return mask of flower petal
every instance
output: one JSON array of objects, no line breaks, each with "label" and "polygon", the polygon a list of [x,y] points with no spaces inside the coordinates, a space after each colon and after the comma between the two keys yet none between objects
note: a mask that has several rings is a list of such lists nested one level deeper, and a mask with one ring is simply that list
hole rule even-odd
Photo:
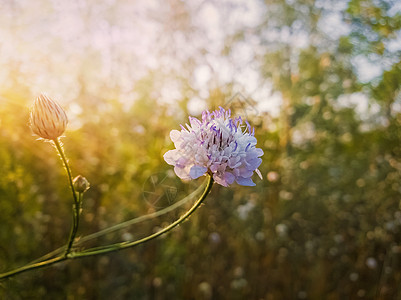
[{"label": "flower petal", "polygon": [[181,134],[180,131],[176,130],[172,130],[170,133],[170,137],[171,139],[174,143],[179,139],[181,138]]},{"label": "flower petal", "polygon": [[246,166],[248,170],[252,170],[252,171],[258,168],[262,162],[262,159],[260,158],[255,158],[248,161],[245,161]]},{"label": "flower petal", "polygon": [[208,168],[201,166],[195,165],[191,167],[189,174],[192,179],[194,179],[198,178],[206,173],[207,169]]},{"label": "flower petal", "polygon": [[262,149],[258,148],[253,148],[249,150],[248,150],[247,154],[247,158],[251,158],[258,157],[262,156],[264,153]]},{"label": "flower petal", "polygon": [[170,165],[175,165],[177,160],[178,160],[180,156],[178,150],[174,149],[175,150],[170,150],[165,153],[163,157],[166,162]]},{"label": "flower petal", "polygon": [[226,172],[225,175],[225,181],[230,185],[234,182],[235,178],[235,177],[232,173],[228,172]]},{"label": "flower petal", "polygon": [[252,176],[253,174],[253,170],[250,170],[246,168],[243,168],[239,169],[239,176],[242,177],[247,178]]},{"label": "flower petal", "polygon": [[214,181],[219,184],[226,187],[228,186],[228,183],[227,183],[225,178],[220,175],[222,174],[215,173],[213,176]]},{"label": "flower petal", "polygon": [[253,179],[249,178],[238,177],[237,176],[236,181],[239,185],[246,186],[253,186],[257,185],[251,180]]},{"label": "flower petal", "polygon": [[187,170],[187,168],[182,168],[178,166],[175,166],[174,169],[174,171],[178,177],[184,180],[188,180],[192,179],[189,174]]}]

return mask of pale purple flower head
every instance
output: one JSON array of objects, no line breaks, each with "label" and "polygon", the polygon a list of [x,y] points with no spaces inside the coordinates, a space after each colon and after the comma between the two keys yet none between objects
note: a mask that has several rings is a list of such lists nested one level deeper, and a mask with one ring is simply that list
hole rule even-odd
[{"label": "pale purple flower head", "polygon": [[262,178],[260,171],[257,168],[261,165],[263,152],[260,148],[256,148],[257,141],[254,135],[254,131],[247,121],[243,121],[240,116],[234,119],[231,118],[231,111],[226,111],[220,107],[220,109],[212,112],[206,111],[202,112],[202,121],[193,117],[189,117],[190,125],[186,124],[186,128],[181,125],[181,131],[175,130],[171,131],[170,136],[176,148],[165,153],[164,158],[167,163],[174,166],[175,173],[182,179],[186,180],[195,179],[207,173],[212,174],[215,182],[226,187],[236,181],[239,185],[250,186],[256,185],[251,178],[254,171]]}]

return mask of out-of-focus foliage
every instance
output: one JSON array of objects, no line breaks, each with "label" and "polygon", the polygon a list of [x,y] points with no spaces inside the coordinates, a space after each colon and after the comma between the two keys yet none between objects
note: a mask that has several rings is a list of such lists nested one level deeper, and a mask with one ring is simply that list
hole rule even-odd
[{"label": "out-of-focus foliage", "polygon": [[[64,21],[79,12],[82,37],[73,28],[57,36],[55,29],[44,27],[38,11],[27,12],[19,1],[5,1],[5,21],[20,12],[25,23],[14,21],[8,30],[10,41],[22,45],[7,63],[2,55],[0,77],[5,80],[0,92],[0,270],[4,271],[23,265],[65,244],[70,229],[72,201],[62,165],[51,144],[35,140],[28,127],[28,108],[45,77],[52,93],[59,93],[70,117],[70,124],[63,141],[74,175],[82,174],[91,182],[91,188],[85,195],[79,236],[85,235],[168,206],[194,190],[202,181],[182,183],[163,160],[163,154],[172,147],[168,132],[185,122],[189,113],[199,114],[202,108],[214,109],[221,105],[232,109],[234,114],[246,114],[255,128],[258,144],[265,152],[261,169],[264,179],[253,188],[215,186],[205,204],[185,223],[166,236],[135,248],[107,255],[82,259],[23,274],[0,283],[0,297],[6,299],[395,299],[401,298],[401,187],[400,6],[394,1],[283,1],[186,1],[150,2],[141,9],[141,1],[92,4],[88,1],[71,2],[66,13],[55,2],[42,0],[43,11],[49,14],[47,22],[54,22],[58,13]],[[121,230],[82,244],[86,247],[142,237],[172,221],[185,210],[181,208],[175,212]],[[272,105],[272,99],[279,99],[278,113],[268,113],[263,109]],[[148,41],[139,34],[141,27],[148,36]],[[73,39],[75,47],[62,50]],[[46,44],[55,52],[46,52]],[[31,43],[31,35],[39,40]],[[110,48],[99,47],[107,42]]]}]

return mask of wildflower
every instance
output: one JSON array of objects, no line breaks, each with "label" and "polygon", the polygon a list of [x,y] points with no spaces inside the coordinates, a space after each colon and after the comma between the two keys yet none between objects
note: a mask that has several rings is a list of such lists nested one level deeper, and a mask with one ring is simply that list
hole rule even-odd
[{"label": "wildflower", "polygon": [[30,126],[33,132],[34,133],[44,139],[54,140],[61,136],[64,132],[68,122],[67,116],[65,112],[61,106],[53,100],[47,96],[42,93],[35,101],[30,114]]},{"label": "wildflower", "polygon": [[181,125],[181,131],[175,130],[171,131],[170,136],[176,148],[165,153],[164,158],[167,163],[174,166],[174,170],[178,177],[185,180],[195,179],[207,173],[211,174],[215,182],[226,187],[236,181],[239,185],[250,186],[256,185],[251,178],[254,171],[262,178],[260,171],[257,169],[260,165],[262,161],[260,157],[264,154],[261,148],[255,148],[257,141],[254,135],[254,131],[247,121],[243,121],[240,116],[234,119],[230,118],[232,111],[226,111],[220,107],[220,109],[213,112],[205,111],[202,114],[202,121],[193,117],[189,117],[190,125],[186,124],[186,128]]}]

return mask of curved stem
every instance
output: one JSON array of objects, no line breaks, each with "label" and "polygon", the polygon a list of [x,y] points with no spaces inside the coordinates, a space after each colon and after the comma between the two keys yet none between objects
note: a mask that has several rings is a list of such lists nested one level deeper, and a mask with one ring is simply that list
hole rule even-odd
[{"label": "curved stem", "polygon": [[91,248],[80,252],[75,253],[71,253],[67,256],[70,258],[77,258],[96,255],[103,254],[127,248],[136,246],[156,238],[168,232],[180,224],[188,218],[202,203],[210,191],[214,182],[212,176],[208,175],[208,181],[205,190],[201,196],[187,212],[174,222],[170,224],[170,225],[159,231],[142,239],[130,242],[124,242],[106,246],[105,247]]},{"label": "curved stem", "polygon": [[82,202],[83,193],[78,193],[78,202],[74,203],[73,208],[73,217],[74,221],[71,231],[65,254],[66,255],[70,252],[76,235],[79,225],[79,218]]},{"label": "curved stem", "polygon": [[172,211],[186,203],[190,200],[204,188],[206,181],[201,185],[193,192],[177,202],[165,208],[149,214],[141,216],[104,229],[94,233],[82,237],[77,241],[76,241],[75,245],[79,245],[85,242],[90,240],[104,235],[141,222],[155,218],[168,213]]},{"label": "curved stem", "polygon": [[67,244],[67,248],[65,252],[65,256],[66,256],[70,253],[73,242],[78,229],[79,219],[80,202],[78,198],[74,187],[73,182],[71,171],[65,154],[62,146],[58,138],[53,140],[54,143],[62,160],[66,170],[69,183],[72,193],[74,202],[73,207],[73,219],[70,233]]},{"label": "curved stem", "polygon": [[0,280],[31,270],[42,268],[60,262],[70,259],[72,259],[103,254],[135,246],[146,242],[156,238],[168,232],[183,222],[202,204],[206,197],[209,193],[212,187],[213,183],[213,178],[209,176],[206,187],[203,193],[200,197],[188,211],[173,223],[161,230],[142,239],[136,241],[130,242],[125,242],[107,246],[100,248],[92,248],[85,251],[74,253],[69,252],[57,257],[29,265],[24,266],[8,272],[0,274]]},{"label": "curved stem", "polygon": [[58,257],[41,262],[35,264],[24,266],[14,270],[1,274],[0,275],[0,280],[3,279],[31,270],[42,268],[68,259],[68,258],[64,256],[60,256]]},{"label": "curved stem", "polygon": [[[185,197],[177,202],[165,208],[152,213],[134,218],[104,229],[88,235],[80,237],[80,240],[75,241],[74,245],[80,245],[88,241],[119,230],[126,228],[135,224],[149,220],[161,216],[170,212],[174,210],[183,205],[196,196],[201,190],[205,188],[206,184],[206,179],[197,189],[190,194]],[[65,245],[45,255],[30,262],[32,264],[48,259],[52,257],[60,254],[65,251],[67,245]],[[82,199],[79,200],[82,206]]]}]

